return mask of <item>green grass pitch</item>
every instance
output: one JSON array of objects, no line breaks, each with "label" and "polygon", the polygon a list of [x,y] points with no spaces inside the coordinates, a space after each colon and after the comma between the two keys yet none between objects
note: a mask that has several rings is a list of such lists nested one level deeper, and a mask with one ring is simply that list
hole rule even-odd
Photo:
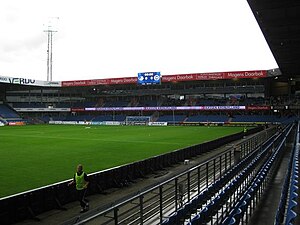
[{"label": "green grass pitch", "polygon": [[242,131],[243,127],[222,127],[174,126],[164,127],[134,126],[91,126],[45,125],[27,125],[29,126],[4,127],[0,127],[0,175],[1,179],[0,192],[0,197],[3,197],[35,188],[72,178],[77,164],[82,163],[86,172],[89,173],[125,164],[168,152],[181,148],[211,140],[224,136]]}]

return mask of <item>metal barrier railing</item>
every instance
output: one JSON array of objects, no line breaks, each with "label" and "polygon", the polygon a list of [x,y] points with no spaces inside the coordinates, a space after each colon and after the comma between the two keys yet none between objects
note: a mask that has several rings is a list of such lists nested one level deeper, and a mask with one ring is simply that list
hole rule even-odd
[{"label": "metal barrier railing", "polygon": [[198,194],[208,187],[213,182],[228,169],[231,168],[234,162],[234,152],[232,147],[225,152],[204,163],[176,176],[175,177],[133,197],[123,202],[113,206],[90,217],[76,224],[82,224],[92,220],[98,224],[157,224],[162,222],[164,218],[168,216],[191,200],[192,197]]},{"label": "metal barrier railing", "polygon": [[237,198],[235,203],[226,219],[222,221],[222,225],[248,224],[249,220],[253,214],[255,210],[263,196],[264,193],[267,189],[269,183],[272,179],[283,154],[284,154],[284,148],[287,138],[291,133],[293,126],[289,126],[277,139],[274,143],[276,147],[269,153],[271,153],[263,163],[260,168],[255,174],[252,181],[247,184],[244,192],[242,192],[242,195]]},{"label": "metal barrier railing", "polygon": [[[250,154],[255,149],[261,147],[262,143],[273,135],[277,130],[272,128],[262,132],[258,135],[255,135],[241,143],[230,147],[221,153],[210,159],[166,181],[124,201],[103,210],[99,209],[96,209],[89,214],[87,218],[77,217],[64,223],[65,224],[84,224],[90,222],[100,224],[157,224],[162,223],[164,219],[168,217],[189,202],[196,196],[205,190],[218,179],[235,164],[240,160]],[[235,156],[236,152],[240,152],[238,157]]]},{"label": "metal barrier railing", "polygon": [[250,182],[261,162],[268,156],[268,152],[272,149],[273,144],[280,137],[276,135],[270,138],[258,148],[257,148],[226,173],[219,179],[207,188],[204,192],[197,196],[189,203],[175,213],[162,223],[166,225],[183,224],[186,220],[196,224],[205,224],[209,222],[212,224],[218,224],[229,212],[230,208],[232,208],[238,199],[238,196],[242,194],[245,189],[247,184]]},{"label": "metal barrier railing", "polygon": [[288,165],[289,165],[287,170],[286,177],[281,193],[280,202],[278,207],[274,225],[275,223],[276,225],[285,224],[297,224],[296,220],[297,214],[297,210],[295,210],[299,204],[299,199],[297,202],[299,190],[299,167],[298,169],[299,163],[300,140],[300,120],[298,123],[293,149]]},{"label": "metal barrier railing", "polygon": [[285,181],[284,181],[281,193],[280,202],[278,206],[278,207],[274,224],[277,225],[283,224],[286,212],[286,206],[288,198],[288,192],[290,185],[290,180],[292,173],[292,169],[296,155],[296,152],[297,146],[300,142],[299,135],[300,123],[298,122],[296,137],[294,141],[294,145],[288,164]]}]

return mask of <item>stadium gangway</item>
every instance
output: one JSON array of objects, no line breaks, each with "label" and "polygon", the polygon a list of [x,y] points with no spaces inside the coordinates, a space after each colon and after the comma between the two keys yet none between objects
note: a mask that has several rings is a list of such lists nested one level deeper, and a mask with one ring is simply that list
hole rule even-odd
[{"label": "stadium gangway", "polygon": [[[233,149],[231,146],[228,150],[203,163],[184,172],[168,180],[122,202],[99,212],[91,212],[91,215],[84,219],[82,217],[73,219],[73,221],[68,221],[64,224],[84,224],[90,221],[101,217],[107,218],[107,220],[103,219],[98,224],[133,224],[137,223],[144,224],[153,224],[154,220],[157,224],[162,222],[165,217],[177,210],[192,198],[195,193],[202,192],[212,182],[220,176],[220,173],[223,173],[234,165],[234,156]],[[80,220],[80,222],[76,223],[76,222]]]},{"label": "stadium gangway", "polygon": [[[219,192],[215,192],[208,190],[214,188],[210,188],[195,198],[192,202],[187,204],[183,209],[176,213],[163,223],[167,225],[176,224],[184,224],[184,218],[188,219],[189,217],[194,218],[191,220],[191,224],[206,223],[213,220],[213,216],[217,215],[216,221],[214,221],[217,225],[220,219],[221,221],[226,213],[223,209],[223,205],[229,200],[230,205],[226,205],[226,211],[228,211],[228,208],[233,207],[234,200],[233,202],[231,196],[233,196],[233,200],[245,190],[246,185],[250,182],[253,177],[253,171],[258,168],[260,161],[266,158],[273,148],[273,142],[277,141],[281,135],[277,135],[276,140],[272,139],[266,143],[269,145],[261,151],[257,150],[251,155],[247,158],[242,161],[232,169],[219,180],[215,183],[210,186],[212,187],[217,186],[216,190]],[[191,216],[191,210],[197,215],[195,217]],[[245,164],[249,166],[243,169],[241,165]],[[219,213],[218,213],[221,209],[221,218],[218,217]],[[224,187],[224,180],[227,183]],[[200,214],[195,212],[200,211]],[[231,174],[231,177],[227,176]]]},{"label": "stadium gangway", "polygon": [[299,204],[299,199],[297,202],[297,198],[299,194],[299,170],[298,165],[299,167],[300,135],[300,122],[298,122],[297,131],[293,151],[290,158],[289,162],[289,166],[286,174],[286,178],[282,189],[280,201],[277,212],[274,225],[288,224],[292,224],[291,225],[295,224],[295,220],[297,216],[295,209]]},{"label": "stadium gangway", "polygon": [[251,184],[244,193],[238,200],[233,209],[231,210],[229,215],[223,220],[222,225],[236,225],[241,223],[243,224],[247,224],[255,209],[263,195],[264,191],[267,190],[267,186],[272,177],[273,177],[274,173],[283,153],[285,143],[288,136],[291,132],[292,127],[290,127],[287,133],[283,139],[280,144],[272,154],[270,158],[268,158],[259,171],[251,183]]},{"label": "stadium gangway", "polygon": [[[210,187],[212,183],[215,183],[225,172],[230,170],[234,164],[234,151],[236,146],[230,148],[209,160],[178,175],[150,189],[111,207],[102,211],[101,209],[90,212],[85,218],[81,217],[77,217],[63,224],[83,224],[93,220],[97,220],[99,224],[119,224],[123,223],[128,224],[134,224],[138,223],[143,224],[163,223],[164,219],[169,217],[189,202],[197,195],[198,195]],[[255,137],[252,141],[254,144],[247,145],[261,150],[265,144],[261,143],[262,139]],[[265,138],[268,138],[268,145],[272,145],[274,141],[274,136],[266,135]],[[254,157],[255,154],[248,150],[242,154],[246,157],[247,153]],[[240,166],[246,166],[248,161],[241,161]],[[239,146],[242,151],[246,151],[246,148]],[[236,173],[237,169],[231,171],[232,174]],[[263,136],[260,133],[260,138]]]},{"label": "stadium gangway", "polygon": [[[225,194],[224,191],[227,188],[231,188],[233,187],[232,183],[236,185],[237,177],[239,178],[240,177],[236,175],[240,170],[244,177],[245,175],[245,171],[248,170],[253,167],[253,162],[254,162],[258,161],[253,159],[253,156],[257,158],[261,157],[261,153],[258,151],[261,149],[257,149],[257,151],[255,151],[248,157],[243,160],[237,165],[233,168],[231,169],[216,182],[214,183],[206,190],[200,195],[193,199],[191,203],[186,205],[185,208],[181,209],[181,211],[185,211],[188,212],[192,207],[194,212],[197,208],[197,206],[203,208],[206,204],[207,201],[211,201],[211,196],[213,196],[217,195],[219,197],[216,199],[221,200],[218,195],[218,194],[222,193]],[[176,213],[178,214],[174,215],[170,218],[170,221],[166,221],[165,224],[172,224],[171,220],[172,221],[183,221],[181,217],[182,213]],[[274,140],[272,138],[269,142],[269,149],[273,145],[270,143]],[[192,214],[191,213],[191,211],[189,214],[185,213],[184,217],[188,218],[188,215]],[[250,164],[247,168],[243,169],[244,165],[248,165],[250,162]],[[234,183],[230,182],[230,180],[234,180]]]}]

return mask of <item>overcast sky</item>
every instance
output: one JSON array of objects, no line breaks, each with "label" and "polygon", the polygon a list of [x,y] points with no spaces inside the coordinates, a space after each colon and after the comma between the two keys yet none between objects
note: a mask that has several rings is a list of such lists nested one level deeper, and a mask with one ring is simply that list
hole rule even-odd
[{"label": "overcast sky", "polygon": [[57,31],[53,37],[53,81],[94,79],[137,76],[138,72],[160,71],[164,75],[191,73],[214,72],[265,69],[270,69],[278,67],[251,11],[246,0],[115,0],[4,0],[0,0],[0,76],[7,76],[29,78],[40,80],[47,80],[47,35],[44,31],[49,24]]}]

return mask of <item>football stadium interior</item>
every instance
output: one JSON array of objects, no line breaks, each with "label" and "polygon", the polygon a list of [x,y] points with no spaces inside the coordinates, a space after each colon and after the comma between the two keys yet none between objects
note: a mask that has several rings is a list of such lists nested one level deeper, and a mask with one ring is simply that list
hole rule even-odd
[{"label": "football stadium interior", "polygon": [[[299,176],[298,172],[300,139],[300,51],[299,16],[300,4],[295,1],[257,1],[247,0],[277,62],[279,67],[267,70],[235,71],[166,75],[155,72],[142,73],[138,76],[104,79],[64,81],[43,81],[16,77],[0,76],[0,154],[1,158],[0,217],[1,224],[65,224],[169,224],[249,224],[253,225],[280,224],[299,224]],[[67,185],[72,179],[72,171],[78,163],[83,163],[87,169],[90,182],[87,193],[91,209],[81,214],[75,188]]]},{"label": "football stadium interior", "polygon": [[211,122],[216,123],[253,122],[274,122],[287,123],[292,121],[299,116],[299,94],[299,81],[282,76],[272,75],[277,72],[269,71],[250,71],[186,74],[162,76],[161,85],[137,85],[136,77],[75,81],[53,82],[42,86],[22,85],[13,85],[9,82],[17,84],[23,82],[43,83],[34,80],[1,78],[9,83],[1,83],[2,101],[6,103],[1,105],[2,123],[23,122],[31,124],[54,123],[59,121],[88,122],[125,122],[127,116],[145,116],[150,118],[150,122],[165,122],[178,124],[199,123]]}]

